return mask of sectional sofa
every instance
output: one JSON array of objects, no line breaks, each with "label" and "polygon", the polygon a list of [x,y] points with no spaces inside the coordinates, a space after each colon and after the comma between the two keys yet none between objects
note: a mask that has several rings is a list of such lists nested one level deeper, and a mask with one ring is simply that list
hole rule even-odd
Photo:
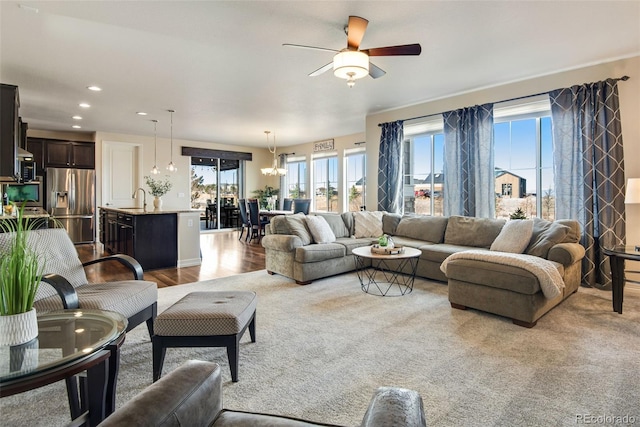
[{"label": "sectional sofa", "polygon": [[355,262],[352,250],[357,247],[372,245],[382,233],[391,236],[395,244],[416,248],[421,251],[416,274],[421,277],[449,283],[449,303],[457,309],[473,308],[511,318],[518,325],[532,327],[540,317],[578,289],[581,279],[581,261],[585,253],[584,248],[579,244],[580,232],[579,224],[573,220],[546,221],[541,219],[518,221],[457,216],[441,217],[418,215],[403,216],[381,212],[349,212],[341,214],[329,213],[316,213],[306,216],[302,214],[275,217],[266,228],[266,235],[262,240],[266,258],[266,268],[269,274],[280,274],[293,279],[299,284],[308,284],[317,279],[354,270]]}]

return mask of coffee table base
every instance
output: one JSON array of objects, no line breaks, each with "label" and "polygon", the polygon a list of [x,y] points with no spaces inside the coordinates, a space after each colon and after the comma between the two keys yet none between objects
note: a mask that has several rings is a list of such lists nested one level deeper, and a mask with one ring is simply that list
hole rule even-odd
[{"label": "coffee table base", "polygon": [[[371,260],[372,264],[370,268],[365,265],[365,258],[355,255],[356,270],[361,286],[362,291],[371,295],[384,296],[403,296],[412,292],[415,278],[418,261],[418,257],[395,259],[383,259],[375,258]],[[408,264],[411,272],[407,274],[399,272],[405,269]],[[397,268],[391,269],[389,263],[392,263]]]}]

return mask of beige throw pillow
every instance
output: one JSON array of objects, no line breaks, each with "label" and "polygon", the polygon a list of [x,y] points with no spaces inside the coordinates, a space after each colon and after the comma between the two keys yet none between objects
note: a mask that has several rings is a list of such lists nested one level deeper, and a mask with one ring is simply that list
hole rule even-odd
[{"label": "beige throw pillow", "polygon": [[382,223],[383,212],[379,211],[362,211],[358,212],[353,212],[354,224],[354,238],[363,238],[378,237],[383,234]]},{"label": "beige throw pillow", "polygon": [[304,246],[309,245],[312,241],[312,237],[306,225],[305,217],[306,215],[302,213],[291,215],[284,215],[289,231],[290,230],[291,234],[298,236],[301,240]]},{"label": "beige throw pillow", "polygon": [[490,251],[495,251],[515,253],[523,253],[529,244],[533,230],[533,220],[511,220],[506,223],[490,247]]},{"label": "beige throw pillow", "polygon": [[336,239],[336,237],[328,223],[324,217],[320,216],[312,216],[314,215],[305,217],[306,224],[315,242],[321,244],[334,242]]}]

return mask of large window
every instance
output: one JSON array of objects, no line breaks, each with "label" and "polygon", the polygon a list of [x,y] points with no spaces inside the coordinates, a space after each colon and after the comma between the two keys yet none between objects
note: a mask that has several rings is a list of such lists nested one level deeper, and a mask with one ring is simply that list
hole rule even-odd
[{"label": "large window", "polygon": [[347,211],[358,211],[365,208],[366,163],[366,155],[364,149],[345,150],[345,179],[347,200],[345,201],[347,206]]},{"label": "large window", "polygon": [[[496,218],[507,218],[518,209],[522,210],[527,217],[540,217],[550,220],[555,219],[555,196],[553,178],[552,138],[551,119],[549,110],[542,107],[542,111],[535,111],[513,116],[508,114],[509,109],[497,109],[494,121],[494,142],[496,213]],[[538,104],[545,106],[544,102]]]},{"label": "large window", "polygon": [[317,211],[330,212],[338,212],[338,165],[337,156],[334,154],[329,157],[314,158],[313,163],[313,188],[314,194],[313,198],[314,202],[313,208]]},{"label": "large window", "polygon": [[292,157],[288,157],[286,166],[287,172],[285,177],[286,183],[286,193],[280,196],[283,198],[307,198],[306,179],[306,162],[304,157],[300,158]]},{"label": "large window", "polygon": [[[404,197],[404,213],[413,213],[439,216],[443,216],[443,200],[444,178],[443,172],[444,146],[444,138],[442,130],[433,130],[411,135],[405,140],[403,157],[405,174],[403,179]],[[437,128],[437,124],[431,128]]]},{"label": "large window", "polygon": [[212,158],[200,158],[192,157],[191,174],[191,208],[202,210],[202,215],[207,217],[206,225],[209,229],[228,228],[238,227],[236,211],[240,192],[243,161]]}]

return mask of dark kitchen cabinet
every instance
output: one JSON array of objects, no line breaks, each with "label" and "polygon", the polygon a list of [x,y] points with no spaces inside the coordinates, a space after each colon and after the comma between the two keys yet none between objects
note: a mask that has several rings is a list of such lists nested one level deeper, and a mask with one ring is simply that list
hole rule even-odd
[{"label": "dark kitchen cabinet", "polygon": [[106,251],[110,253],[120,253],[134,257],[142,266],[144,270],[177,267],[177,213],[143,213],[134,215],[125,213],[118,209],[100,208],[100,219],[104,224],[100,235]]},{"label": "dark kitchen cabinet", "polygon": [[0,84],[0,176],[6,177],[14,175],[18,171],[17,156],[17,149],[19,144],[20,132],[19,105],[20,105],[19,98],[18,87],[12,85]]},{"label": "dark kitchen cabinet", "polygon": [[36,176],[44,176],[44,169],[45,171],[44,162],[44,146],[45,142],[41,139],[31,138],[27,138],[26,145],[25,149],[31,153],[32,153],[34,162],[36,167]]},{"label": "dark kitchen cabinet", "polygon": [[95,169],[95,144],[91,142],[61,141],[53,140],[46,140],[46,145],[44,149],[45,154],[44,167],[57,167]]}]

